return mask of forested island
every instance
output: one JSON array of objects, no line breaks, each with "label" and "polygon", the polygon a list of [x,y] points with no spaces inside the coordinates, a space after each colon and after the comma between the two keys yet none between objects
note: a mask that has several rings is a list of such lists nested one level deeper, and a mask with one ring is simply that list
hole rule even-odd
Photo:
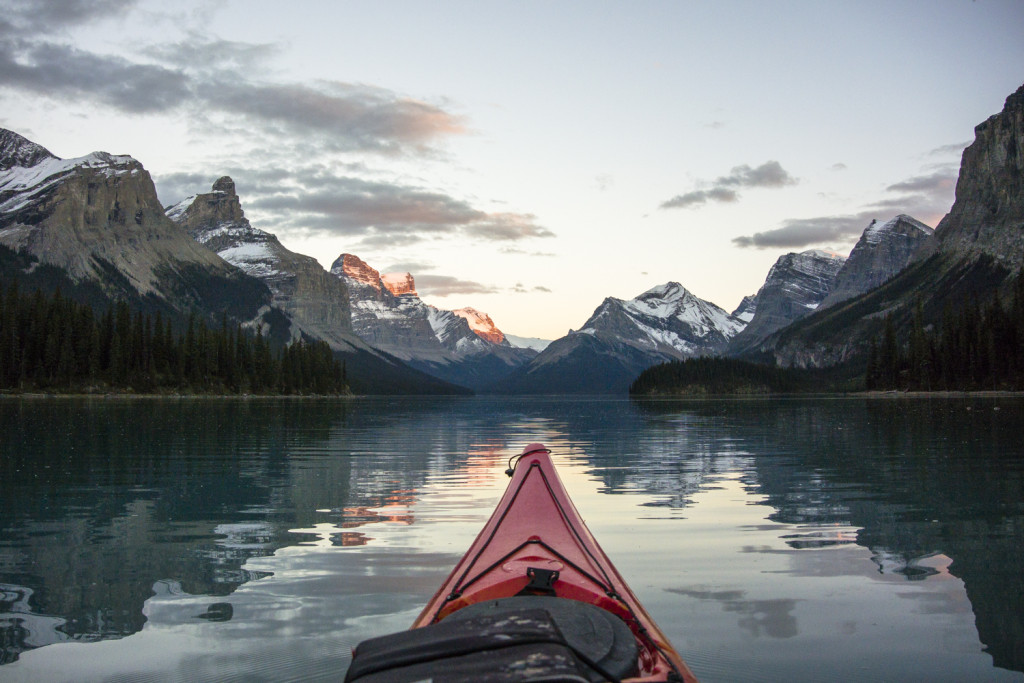
[{"label": "forested island", "polygon": [[59,289],[49,296],[38,290],[28,293],[20,291],[15,281],[0,296],[0,392],[187,394],[336,395],[349,393],[343,364],[336,359],[326,341],[273,344],[258,331],[254,334],[225,322],[212,328],[194,313],[176,326],[158,312],[153,316],[134,311],[122,300],[98,316],[92,307],[63,296]]}]

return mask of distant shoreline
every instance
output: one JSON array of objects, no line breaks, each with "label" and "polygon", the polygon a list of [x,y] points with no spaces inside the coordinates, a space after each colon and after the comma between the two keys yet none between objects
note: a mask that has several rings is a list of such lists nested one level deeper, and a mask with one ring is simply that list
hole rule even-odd
[{"label": "distant shoreline", "polygon": [[[903,400],[933,398],[1024,398],[1024,391],[992,390],[970,391],[905,391],[889,390],[885,391],[840,392],[815,394],[809,393],[719,394],[685,395],[663,394],[631,397],[614,394],[592,396],[615,398],[625,397],[642,400],[681,400],[694,401],[727,399],[754,400],[782,398],[860,398],[886,400]],[[98,392],[94,393],[52,393],[35,391],[22,393],[0,392],[0,399],[110,399],[188,399],[205,400],[216,399],[273,400],[336,399],[352,400],[368,397],[360,394],[310,394],[306,395],[284,394],[178,394]],[[566,396],[576,396],[573,394],[553,394],[549,397]],[[418,395],[425,398],[432,395]]]},{"label": "distant shoreline", "polygon": [[870,398],[929,398],[986,397],[1024,397],[1024,391],[998,390],[958,391],[905,391],[892,390],[888,391],[875,391],[859,392],[854,395]]},{"label": "distant shoreline", "polygon": [[253,400],[276,399],[354,399],[362,397],[354,394],[309,394],[305,395],[287,394],[150,394],[108,392],[104,393],[60,393],[30,392],[18,393],[2,392],[0,396],[0,400],[25,398],[30,399],[83,399],[87,398],[94,399],[238,399]]}]

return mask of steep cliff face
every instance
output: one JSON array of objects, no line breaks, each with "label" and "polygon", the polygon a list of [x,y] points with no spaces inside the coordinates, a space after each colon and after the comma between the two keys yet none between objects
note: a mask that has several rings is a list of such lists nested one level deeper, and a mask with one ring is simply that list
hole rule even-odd
[{"label": "steep cliff face", "polygon": [[780,257],[770,270],[764,284],[755,297],[754,308],[755,312],[747,326],[730,341],[728,352],[733,355],[742,354],[753,349],[772,333],[815,311],[831,291],[838,273],[846,261],[844,256],[820,250],[809,250],[801,253],[791,253]]},{"label": "steep cliff face", "polygon": [[963,152],[960,173],[956,188],[956,199],[951,209],[936,228],[934,248],[924,251],[922,258],[935,252],[961,257],[989,256],[1014,272],[1024,265],[1024,85],[1018,90],[1006,99],[1004,109],[975,128],[975,141]]},{"label": "steep cliff face", "polygon": [[822,309],[867,292],[883,284],[905,268],[913,257],[932,237],[935,230],[904,213],[884,223],[873,221],[865,230],[837,275],[832,290],[820,304]]},{"label": "steep cliff face", "polygon": [[211,192],[190,197],[167,209],[167,215],[196,240],[247,274],[266,283],[273,295],[273,304],[286,313],[293,323],[292,339],[302,335],[326,341],[337,350],[347,350],[360,345],[352,330],[349,305],[348,291],[344,283],[326,271],[314,258],[292,252],[283,246],[274,235],[253,227],[246,218],[231,178],[223,177],[215,182]]},{"label": "steep cliff face", "polygon": [[9,131],[0,131],[3,154],[0,163],[0,244],[29,253],[43,263],[63,269],[73,282],[93,282],[112,298],[139,297],[185,312],[193,307],[208,311],[227,310],[241,317],[255,316],[259,307],[269,302],[269,291],[249,279],[211,251],[198,244],[165,216],[149,174],[136,159],[99,152],[75,159],[58,159],[41,147]]},{"label": "steep cliff face", "polygon": [[[413,367],[447,381],[478,389],[507,374],[537,354],[532,350],[512,347],[490,321],[490,325],[501,339],[494,342],[495,334],[478,334],[465,315],[431,306],[422,301],[416,291],[414,277],[408,273],[383,275],[353,254],[342,254],[333,264],[331,272],[345,282],[350,293],[352,326],[355,333],[367,343],[404,361]],[[486,314],[475,313],[479,319],[491,320]]]}]

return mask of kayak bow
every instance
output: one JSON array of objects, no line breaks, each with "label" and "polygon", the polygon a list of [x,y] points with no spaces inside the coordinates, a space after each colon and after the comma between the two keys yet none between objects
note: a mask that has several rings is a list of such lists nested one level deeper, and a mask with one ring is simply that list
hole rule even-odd
[{"label": "kayak bow", "polygon": [[[585,677],[562,676],[556,680],[619,680],[648,683],[666,681],[696,682],[695,677],[646,611],[595,540],[567,494],[551,460],[548,449],[537,443],[526,446],[509,472],[512,480],[482,531],[402,639],[411,642],[420,630],[470,628],[475,637],[513,624],[527,630],[534,628],[531,620],[544,621],[550,617],[555,626],[539,625],[523,642],[562,642],[585,666]],[[437,638],[457,641],[465,654],[465,632],[447,634],[438,632]],[[457,666],[446,660],[436,666],[457,678]],[[377,651],[393,653],[402,646],[392,642],[378,644]],[[540,632],[551,628],[559,634],[551,641]],[[520,680],[553,680],[551,673],[532,679],[527,676]],[[373,650],[372,640],[356,648],[357,661],[366,644]],[[352,662],[358,673],[367,670],[363,662]],[[519,620],[500,620],[510,614]],[[478,645],[476,652],[494,645]],[[419,654],[423,649],[421,643],[413,649]],[[527,661],[522,656],[513,669]],[[458,626],[459,622],[472,622],[472,626]]]}]

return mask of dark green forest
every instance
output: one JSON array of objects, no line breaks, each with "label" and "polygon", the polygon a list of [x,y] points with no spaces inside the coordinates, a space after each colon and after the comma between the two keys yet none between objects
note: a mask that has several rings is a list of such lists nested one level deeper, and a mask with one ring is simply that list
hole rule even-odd
[{"label": "dark green forest", "polygon": [[1011,296],[1005,301],[995,298],[984,303],[975,298],[957,310],[947,307],[939,325],[925,325],[920,305],[916,307],[908,339],[899,339],[891,319],[887,319],[881,339],[873,340],[868,357],[865,384],[869,390],[953,391],[969,390],[1024,390],[1024,277],[1018,276]]},{"label": "dark green forest", "polygon": [[254,335],[223,320],[220,326],[211,328],[195,313],[175,326],[158,312],[154,316],[135,311],[123,300],[97,315],[92,307],[63,296],[58,289],[48,296],[38,289],[30,293],[20,292],[16,281],[0,294],[0,391],[244,394],[299,394],[334,395],[348,392],[344,368],[324,341],[274,345],[258,332]]},{"label": "dark green forest", "polygon": [[630,395],[659,396],[750,395],[781,393],[820,392],[828,391],[833,381],[820,371],[793,370],[728,358],[702,357],[666,363],[648,369],[639,375],[630,388]]}]

